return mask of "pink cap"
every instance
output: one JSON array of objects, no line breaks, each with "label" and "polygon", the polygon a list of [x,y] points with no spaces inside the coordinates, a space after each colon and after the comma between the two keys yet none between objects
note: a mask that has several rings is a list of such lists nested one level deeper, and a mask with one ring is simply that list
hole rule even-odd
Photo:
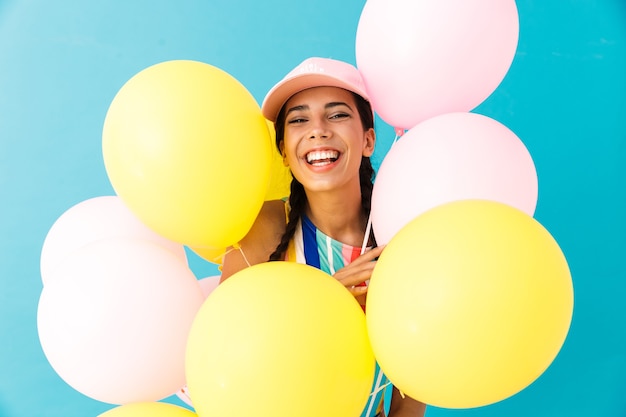
[{"label": "pink cap", "polygon": [[327,58],[312,57],[304,61],[290,72],[268,92],[262,105],[262,113],[268,120],[275,122],[281,108],[288,99],[295,94],[308,88],[326,86],[339,87],[354,92],[369,101],[364,82],[357,68],[345,62]]}]

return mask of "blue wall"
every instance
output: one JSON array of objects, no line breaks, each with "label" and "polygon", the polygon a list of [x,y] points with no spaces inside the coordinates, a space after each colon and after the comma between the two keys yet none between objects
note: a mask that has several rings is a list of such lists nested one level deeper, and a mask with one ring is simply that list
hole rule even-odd
[{"label": "blue wall", "polygon": [[[312,55],[332,57],[354,62],[354,39],[363,1],[318,0],[314,2],[230,0],[137,1],[0,0],[0,267],[0,416],[51,416],[74,417],[95,416],[113,406],[92,400],[73,390],[56,375],[42,353],[36,330],[37,304],[42,288],[38,261],[43,241],[54,221],[72,205],[92,197],[114,194],[105,172],[101,152],[101,134],[105,112],[122,83],[149,65],[172,59],[194,59],[218,66],[240,80],[260,102],[268,88],[299,60]],[[562,351],[547,372],[520,394],[494,405],[472,410],[429,409],[427,416],[626,416],[626,121],[626,3],[622,0],[587,0],[548,1],[519,0],[520,40],[516,57],[502,85],[476,110],[504,123],[525,142],[538,168],[540,196],[535,217],[555,236],[570,263],[575,289],[575,311],[571,330]],[[379,145],[375,159],[380,163],[393,138],[393,130],[379,121]],[[191,256],[192,267],[200,278],[215,273],[214,266]]]}]

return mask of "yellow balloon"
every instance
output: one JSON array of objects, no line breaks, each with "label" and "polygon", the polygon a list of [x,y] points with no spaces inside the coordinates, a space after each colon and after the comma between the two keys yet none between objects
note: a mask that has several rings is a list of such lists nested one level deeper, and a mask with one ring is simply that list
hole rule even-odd
[{"label": "yellow balloon", "polygon": [[196,417],[197,414],[189,410],[182,407],[167,403],[155,402],[142,402],[138,403],[133,403],[122,405],[107,411],[99,415],[99,417]]},{"label": "yellow balloon", "polygon": [[222,264],[223,260],[223,256],[225,255],[227,248],[216,248],[205,246],[201,247],[190,247],[191,250],[206,261],[216,264]]},{"label": "yellow balloon", "polygon": [[180,60],[163,62],[144,69],[129,80],[119,91],[108,109],[103,128],[103,156],[109,180],[118,195],[146,225],[168,239],[192,246],[226,247],[240,240],[251,227],[261,207],[269,183],[271,152],[270,134],[257,102],[244,86],[223,70],[201,62]]},{"label": "yellow balloon", "polygon": [[272,148],[272,152],[270,174],[270,182],[265,197],[265,201],[284,199],[289,196],[292,177],[290,169],[284,165],[282,156],[275,145],[275,131],[273,123],[267,121],[268,127],[270,133],[271,141],[274,145]]},{"label": "yellow balloon", "polygon": [[319,417],[359,417],[364,407],[373,381],[375,362],[367,335],[364,313],[356,301],[335,278],[311,266],[286,262],[272,262],[253,266],[239,272],[217,287],[209,296],[197,315],[189,335],[186,359],[186,375],[190,395],[197,413],[202,416],[237,417],[245,416],[268,417]]},{"label": "yellow balloon", "polygon": [[[283,159],[275,145],[272,145],[271,148],[271,156],[270,169],[269,184],[263,201],[280,200],[289,197],[292,178],[291,170],[283,164]],[[222,264],[224,255],[226,252],[227,248],[216,248],[208,246],[202,246],[200,247],[190,247],[191,250],[205,260],[215,264]],[[268,129],[270,133],[270,142],[274,144],[275,140],[275,131],[273,123],[267,121]]]},{"label": "yellow balloon", "polygon": [[411,397],[435,406],[449,408],[471,408],[498,402],[524,389],[544,372],[560,351],[569,329],[573,311],[573,286],[567,262],[557,243],[544,227],[527,214],[505,204],[489,201],[467,200],[439,206],[414,219],[394,236],[381,255],[371,278],[367,303],[367,325],[373,349],[380,366],[394,385]]}]

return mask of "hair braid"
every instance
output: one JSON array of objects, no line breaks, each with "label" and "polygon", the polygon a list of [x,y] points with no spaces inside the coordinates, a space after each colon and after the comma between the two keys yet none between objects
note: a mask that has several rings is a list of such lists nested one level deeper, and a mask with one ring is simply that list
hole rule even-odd
[{"label": "hair braid", "polygon": [[289,199],[290,208],[285,232],[282,237],[280,242],[273,253],[269,256],[269,261],[280,261],[284,259],[284,255],[288,248],[290,240],[294,235],[301,215],[305,208],[307,199],[304,188],[300,182],[293,178],[291,184],[291,191]]},{"label": "hair braid", "polygon": [[[363,210],[368,217],[371,211],[371,201],[373,190],[373,182],[375,175],[375,170],[374,170],[369,157],[363,157],[361,164],[360,171],[361,202]],[[376,242],[373,230],[370,230],[370,241],[373,246],[376,246]]]}]

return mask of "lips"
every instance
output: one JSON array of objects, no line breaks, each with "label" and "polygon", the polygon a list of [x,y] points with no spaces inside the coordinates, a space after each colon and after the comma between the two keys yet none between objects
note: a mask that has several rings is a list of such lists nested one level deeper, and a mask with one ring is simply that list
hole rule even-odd
[{"label": "lips", "polygon": [[336,161],[339,156],[339,152],[334,150],[318,150],[310,152],[306,155],[306,159],[309,164],[316,166],[322,166],[330,164]]}]

